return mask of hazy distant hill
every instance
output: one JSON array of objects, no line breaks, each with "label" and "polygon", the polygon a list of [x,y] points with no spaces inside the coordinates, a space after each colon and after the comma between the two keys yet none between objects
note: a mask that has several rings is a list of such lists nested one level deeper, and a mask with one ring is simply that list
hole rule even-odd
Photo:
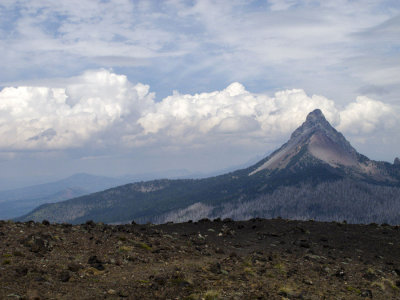
[{"label": "hazy distant hill", "polygon": [[400,165],[374,161],[358,153],[342,135],[333,128],[325,118],[320,110],[315,110],[308,115],[306,121],[294,131],[287,143],[267,157],[249,168],[239,170],[218,176],[201,179],[173,180],[159,180],[129,184],[97,193],[54,204],[43,205],[20,219],[23,220],[38,220],[47,219],[51,221],[79,223],[89,219],[106,222],[127,222],[131,220],[147,222],[183,221],[189,219],[228,217],[239,219],[254,217],[274,217],[279,216],[298,219],[311,218],[323,220],[339,220],[346,219],[351,222],[381,222],[400,223]]},{"label": "hazy distant hill", "polygon": [[[26,187],[0,191],[0,219],[9,219],[17,217],[27,213],[39,206],[46,203],[54,203],[104,190],[113,187],[128,183],[146,180],[151,180],[157,178],[183,178],[189,176],[193,176],[193,174],[186,170],[180,170],[169,170],[157,172],[151,172],[134,174],[117,177],[98,176],[89,174],[81,173],[73,175],[67,178],[56,181],[43,184],[34,185]],[[199,177],[203,175],[198,174]]]},{"label": "hazy distant hill", "polygon": [[57,202],[87,194],[103,190],[126,183],[127,181],[110,177],[96,176],[88,174],[80,173],[58,181],[21,188],[4,191],[0,191],[0,219],[9,219],[28,212],[39,205],[50,202]]}]

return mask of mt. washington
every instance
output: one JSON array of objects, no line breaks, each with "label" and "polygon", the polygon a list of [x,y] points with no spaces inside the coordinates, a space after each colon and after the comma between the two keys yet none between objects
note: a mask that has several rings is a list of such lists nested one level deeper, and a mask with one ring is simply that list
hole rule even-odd
[{"label": "mt. washington", "polygon": [[291,219],[311,219],[329,221],[346,221],[354,223],[385,222],[400,225],[400,165],[397,158],[394,164],[374,161],[358,153],[343,136],[332,127],[319,109],[310,112],[303,124],[293,132],[288,142],[267,157],[251,167],[215,177],[193,180],[156,180],[129,184],[104,191],[58,203],[42,205],[30,213],[20,218],[21,221],[46,219],[53,222],[81,223],[89,219],[109,223],[122,223],[132,221],[161,223],[169,221],[175,222],[205,218],[221,218],[246,219],[254,217],[272,218],[280,216]]}]

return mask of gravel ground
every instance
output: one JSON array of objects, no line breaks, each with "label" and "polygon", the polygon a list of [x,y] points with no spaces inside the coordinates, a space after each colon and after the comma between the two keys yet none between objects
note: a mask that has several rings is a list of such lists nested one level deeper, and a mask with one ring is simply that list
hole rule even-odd
[{"label": "gravel ground", "polygon": [[9,221],[0,221],[0,299],[400,299],[400,231],[398,226],[380,225],[355,225],[333,222],[298,221],[253,219],[248,221],[216,220],[211,221],[206,219],[198,222],[156,225],[106,225],[89,221],[81,225],[37,223],[32,222],[16,223]]}]

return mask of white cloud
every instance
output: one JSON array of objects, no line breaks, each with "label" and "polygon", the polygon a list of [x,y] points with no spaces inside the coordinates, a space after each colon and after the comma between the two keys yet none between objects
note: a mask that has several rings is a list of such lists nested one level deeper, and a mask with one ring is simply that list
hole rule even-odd
[{"label": "white cloud", "polygon": [[134,85],[130,84],[125,76],[117,75],[105,70],[86,72],[81,76],[72,79],[70,84],[63,88],[33,87],[24,86],[4,88],[0,93],[0,133],[2,137],[0,144],[0,148],[17,150],[32,149],[60,149],[83,146],[87,142],[91,140],[96,142],[97,134],[101,133],[129,118],[133,117],[145,107],[152,97],[148,92],[148,87],[140,84]]},{"label": "white cloud", "polygon": [[316,95],[308,96],[303,89],[282,90],[271,97],[265,94],[249,92],[241,83],[233,83],[223,90],[192,95],[176,92],[157,103],[153,94],[149,92],[149,86],[141,84],[133,84],[123,75],[119,75],[107,70],[102,69],[95,71],[88,71],[80,76],[68,79],[66,86],[57,88],[43,87],[7,87],[0,91],[0,151],[25,150],[39,150],[79,148],[83,149],[109,148],[109,151],[115,151],[119,148],[131,149],[146,146],[154,146],[174,149],[196,147],[213,148],[216,144],[235,145],[243,145],[250,149],[255,145],[271,143],[286,137],[305,120],[306,114],[319,107],[330,122],[340,130],[356,137],[375,134],[387,139],[386,132],[399,127],[399,109],[391,105],[365,97],[359,97],[353,102],[342,108],[326,97]]},{"label": "white cloud", "polygon": [[156,103],[152,113],[143,116],[137,121],[144,127],[144,132],[153,134],[161,133],[190,141],[203,137],[225,138],[226,133],[233,140],[232,134],[251,136],[255,138],[274,138],[279,135],[286,134],[297,127],[305,118],[308,112],[318,107],[326,111],[328,117],[334,119],[337,114],[333,101],[318,96],[308,97],[303,90],[289,90],[276,93],[275,97],[268,97],[267,95],[250,93],[239,83],[234,83],[221,91],[191,95],[182,95],[177,93],[164,99],[161,103]]},{"label": "white cloud", "polygon": [[341,121],[337,129],[353,134],[357,134],[361,135],[368,134],[378,131],[384,135],[385,130],[393,129],[400,125],[398,119],[399,110],[396,110],[391,106],[380,101],[377,101],[363,96],[357,97],[356,101],[349,104],[340,114]]}]

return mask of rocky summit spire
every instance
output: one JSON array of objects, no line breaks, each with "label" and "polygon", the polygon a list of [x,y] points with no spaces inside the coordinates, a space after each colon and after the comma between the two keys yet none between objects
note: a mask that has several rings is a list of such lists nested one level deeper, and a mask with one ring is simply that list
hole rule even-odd
[{"label": "rocky summit spire", "polygon": [[[307,115],[305,122],[293,132],[288,142],[270,156],[265,163],[260,166],[250,174],[254,174],[265,169],[283,169],[290,165],[292,166],[298,162],[303,161],[310,161],[311,157],[335,167],[340,166],[356,166],[360,156],[340,132],[333,128],[327,120],[320,109],[316,109]],[[297,160],[294,163],[293,159]]]},{"label": "rocky summit spire", "polygon": [[320,109],[315,109],[315,110],[311,112],[307,115],[306,122],[310,122],[315,123],[322,122],[326,121],[325,117]]},{"label": "rocky summit spire", "polygon": [[291,138],[291,139],[301,135],[307,134],[318,130],[323,131],[332,135],[336,135],[338,133],[330,124],[326,119],[324,115],[320,109],[315,109],[315,110],[311,112],[307,115],[306,120],[303,124],[292,133]]},{"label": "rocky summit spire", "polygon": [[336,146],[335,148],[339,147],[349,154],[355,157],[356,151],[345,138],[342,134],[332,127],[330,123],[328,122],[320,109],[316,109],[307,115],[306,120],[302,125],[293,132],[289,141],[288,144],[296,144],[303,143],[312,144],[316,142],[318,136],[320,141],[322,137],[326,140],[329,139]]},{"label": "rocky summit spire", "polygon": [[394,165],[396,165],[400,166],[400,160],[397,156],[394,161]]}]

